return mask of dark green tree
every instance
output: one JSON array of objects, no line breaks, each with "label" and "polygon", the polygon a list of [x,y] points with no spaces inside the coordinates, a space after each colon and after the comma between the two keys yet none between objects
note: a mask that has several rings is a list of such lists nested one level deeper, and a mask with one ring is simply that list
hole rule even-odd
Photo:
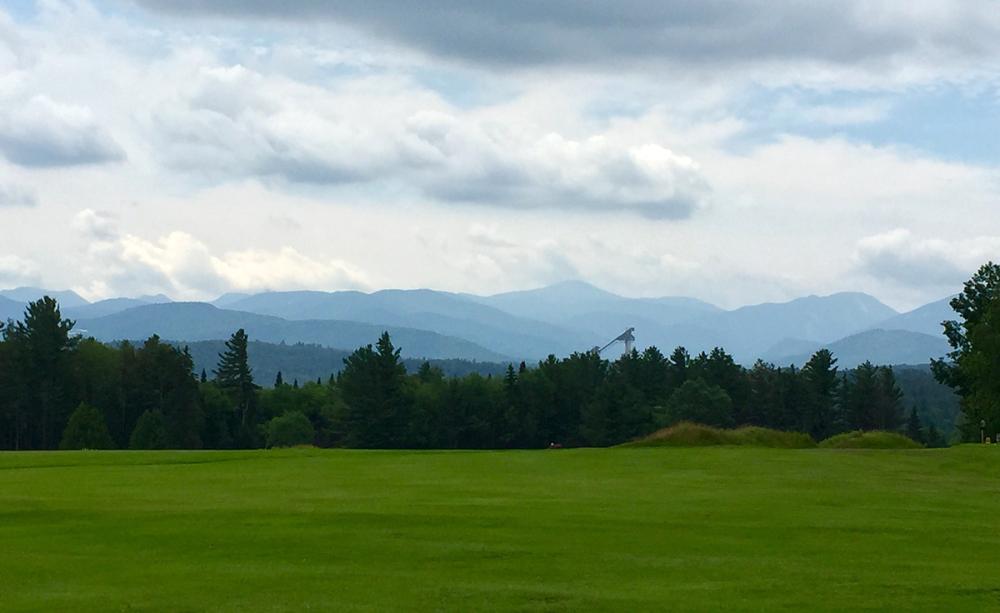
[{"label": "dark green tree", "polygon": [[65,450],[94,449],[111,449],[115,447],[102,413],[94,407],[82,402],[71,415],[63,432],[59,448]]},{"label": "dark green tree", "polygon": [[70,358],[80,339],[71,333],[75,322],[63,318],[56,300],[46,296],[27,305],[23,321],[15,322],[7,332],[7,341],[11,343],[14,362],[18,367],[15,376],[21,385],[21,402],[16,403],[17,414],[14,420],[16,447],[30,449],[51,449],[60,441],[63,425],[73,405],[72,392],[70,388]]},{"label": "dark green tree", "polygon": [[907,420],[905,432],[909,438],[917,442],[926,443],[920,420],[915,407],[913,407]]},{"label": "dark green tree", "polygon": [[244,448],[257,446],[256,386],[253,379],[252,370],[249,365],[247,348],[248,340],[245,330],[241,328],[226,343],[226,349],[219,357],[219,362],[215,373],[218,386],[229,395],[233,401],[238,421],[237,432],[235,438],[237,445]]},{"label": "dark green tree", "polygon": [[410,429],[412,414],[412,398],[407,385],[406,369],[400,358],[400,350],[395,348],[388,333],[384,331],[374,348],[370,345],[360,348],[345,359],[345,365],[340,377],[340,386],[346,406],[344,418],[345,442],[352,447],[375,448],[396,448],[406,446],[411,442]]},{"label": "dark green tree", "polygon": [[276,376],[274,384],[274,388],[278,388],[285,384],[284,383],[283,379],[282,372],[279,370],[276,375]]},{"label": "dark green tree", "polygon": [[314,428],[308,417],[300,411],[293,411],[271,419],[266,426],[266,443],[268,447],[290,447],[298,445],[313,445],[316,434]]},{"label": "dark green tree", "polygon": [[943,322],[944,332],[952,349],[945,359],[932,361],[934,373],[938,380],[952,387],[961,398],[961,406],[964,416],[962,435],[965,440],[978,440],[980,422],[985,420],[987,432],[1000,428],[1000,335],[1000,265],[988,261],[964,285],[964,290],[949,303],[961,319]]},{"label": "dark green tree", "polygon": [[672,393],[667,403],[665,414],[658,421],[658,427],[666,427],[682,421],[688,421],[718,427],[731,427],[735,424],[732,401],[726,392],[719,386],[710,384],[699,378],[690,379]]},{"label": "dark green tree", "polygon": [[805,385],[805,395],[801,409],[802,418],[798,427],[818,440],[823,440],[835,433],[838,420],[836,403],[839,383],[837,361],[829,350],[821,349],[812,356],[800,372]]},{"label": "dark green tree", "polygon": [[168,448],[168,442],[167,427],[162,413],[158,411],[146,411],[139,418],[129,440],[129,449],[138,450],[156,450]]}]

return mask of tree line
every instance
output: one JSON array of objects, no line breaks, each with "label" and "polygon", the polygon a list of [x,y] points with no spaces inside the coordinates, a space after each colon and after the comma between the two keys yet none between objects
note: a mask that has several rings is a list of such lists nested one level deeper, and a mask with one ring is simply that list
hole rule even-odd
[{"label": "tree line", "polygon": [[28,305],[22,321],[5,323],[0,339],[0,447],[7,449],[102,448],[250,448],[299,444],[372,448],[537,448],[556,444],[566,446],[606,446],[628,441],[683,420],[721,427],[752,425],[805,432],[818,440],[848,430],[895,430],[932,445],[945,444],[935,427],[922,425],[914,409],[907,411],[893,368],[868,363],[842,372],[830,352],[821,349],[801,368],[780,368],[761,361],[746,369],[721,348],[693,355],[680,346],[667,356],[653,346],[609,361],[590,351],[559,359],[551,357],[531,367],[509,365],[501,376],[473,374],[450,377],[429,362],[410,375],[388,334],[348,355],[340,372],[324,380],[287,383],[279,371],[272,387],[261,387],[248,363],[248,336],[240,329],[227,341],[214,371],[195,374],[190,352],[152,337],[141,343],[122,342],[114,347],[73,335],[73,322],[62,317],[57,302],[47,297]]}]

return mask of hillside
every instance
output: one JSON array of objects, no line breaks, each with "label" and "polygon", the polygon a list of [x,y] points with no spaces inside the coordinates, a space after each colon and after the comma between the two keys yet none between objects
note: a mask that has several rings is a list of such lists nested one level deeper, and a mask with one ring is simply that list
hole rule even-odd
[{"label": "hillside", "polygon": [[355,291],[333,292],[300,291],[296,292],[268,292],[241,298],[232,297],[227,301],[229,309],[275,316],[290,320],[344,320],[421,329],[462,338],[502,354],[532,360],[541,359],[550,354],[562,355],[588,349],[598,342],[598,337],[577,329],[556,326],[545,322],[516,316],[498,309],[472,301],[458,295],[428,290],[384,290],[368,294]]},{"label": "hillside", "polygon": [[950,305],[951,297],[949,297],[920,307],[911,311],[897,315],[879,323],[873,327],[889,330],[904,330],[926,334],[934,336],[939,336],[943,333],[942,322],[948,320],[954,320],[959,318]]},{"label": "hillside", "polygon": [[322,320],[287,321],[281,318],[218,308],[205,303],[168,303],[142,306],[95,319],[80,319],[77,323],[77,331],[104,341],[127,339],[141,339],[157,333],[162,338],[189,341],[226,339],[239,328],[244,328],[252,339],[278,343],[314,343],[328,347],[351,349],[375,342],[382,331],[389,331],[397,348],[401,347],[406,357],[449,358],[499,362],[506,360],[503,355],[462,339],[405,327],[381,326],[349,321]]},{"label": "hillside", "polygon": [[764,355],[765,360],[781,365],[794,364],[800,366],[805,363],[815,351],[824,348],[830,350],[838,359],[839,365],[843,368],[852,368],[866,361],[870,361],[876,364],[928,364],[931,358],[938,358],[943,356],[950,350],[943,336],[935,336],[902,330],[887,330],[877,329],[858,333],[828,344],[817,345],[811,350],[801,352],[795,355]]},{"label": "hillside", "polygon": [[[331,374],[338,373],[343,367],[343,360],[350,354],[350,350],[325,347],[311,344],[280,344],[251,341],[248,345],[248,359],[258,385],[269,387],[273,384],[277,372],[281,371],[284,379],[290,384],[297,379],[301,383],[318,379],[325,381]],[[501,376],[507,367],[507,363],[489,362],[477,362],[453,359],[431,359],[431,364],[444,372],[446,376],[463,376],[472,372],[477,372],[483,375]],[[203,369],[211,376],[218,363],[218,355],[225,351],[225,340],[176,343],[188,347],[195,364],[195,372],[200,373]],[[411,358],[403,360],[409,372],[416,372],[424,360]]]},{"label": "hillside", "polygon": [[37,300],[47,295],[57,300],[62,308],[69,308],[87,305],[88,301],[83,298],[73,291],[69,290],[52,290],[34,287],[19,287],[17,288],[0,290],[0,296],[17,302],[26,303]]}]

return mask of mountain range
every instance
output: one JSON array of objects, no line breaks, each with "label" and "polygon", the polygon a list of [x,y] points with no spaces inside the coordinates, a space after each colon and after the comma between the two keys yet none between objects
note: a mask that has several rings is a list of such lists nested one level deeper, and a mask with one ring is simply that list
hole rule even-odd
[{"label": "mountain range", "polygon": [[[761,358],[779,364],[802,364],[817,348],[832,349],[846,368],[868,359],[878,363],[921,364],[948,351],[939,322],[954,318],[947,298],[901,314],[866,293],[839,293],[827,296],[809,296],[781,303],[765,303],[727,310],[690,297],[626,298],[579,281],[569,281],[537,289],[484,296],[428,290],[384,290],[371,293],[303,291],[227,294],[210,303],[173,302],[163,295],[89,302],[71,291],[54,292],[37,288],[0,289],[0,318],[19,318],[26,302],[46,294],[58,298],[66,316],[77,320],[77,329],[100,340],[141,339],[153,334],[176,341],[206,341],[223,339],[242,326],[252,338],[266,342],[307,343],[347,350],[372,342],[386,329],[407,358],[461,359],[498,362],[541,359],[550,354],[560,356],[604,345],[628,327],[635,327],[638,348],[654,344],[666,353],[681,344],[693,353],[721,345],[745,365]],[[609,357],[621,349],[610,348]]]}]

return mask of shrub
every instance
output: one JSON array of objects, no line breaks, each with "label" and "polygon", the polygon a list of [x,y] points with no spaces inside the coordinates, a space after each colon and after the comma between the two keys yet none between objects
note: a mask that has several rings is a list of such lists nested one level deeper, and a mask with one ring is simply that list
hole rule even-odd
[{"label": "shrub", "polygon": [[65,450],[92,449],[114,449],[114,443],[109,432],[104,418],[100,411],[94,407],[82,402],[71,415],[64,431],[60,445],[60,449]]},{"label": "shrub", "polygon": [[634,446],[685,446],[689,447],[704,446],[729,445],[782,448],[807,448],[815,446],[815,442],[807,434],[774,430],[762,427],[748,426],[735,429],[722,429],[689,422],[683,422],[658,431],[640,440],[627,445]]},{"label": "shrub", "polygon": [[166,425],[162,414],[158,411],[145,411],[138,420],[129,440],[129,448],[135,450],[167,449],[167,436]]},{"label": "shrub", "polygon": [[905,436],[894,432],[880,431],[854,431],[836,435],[821,442],[819,446],[825,448],[850,449],[909,449],[922,448],[920,444]]},{"label": "shrub", "polygon": [[302,412],[294,411],[283,414],[269,421],[266,427],[267,447],[289,447],[297,445],[312,444],[315,438],[315,430],[309,419]]}]

